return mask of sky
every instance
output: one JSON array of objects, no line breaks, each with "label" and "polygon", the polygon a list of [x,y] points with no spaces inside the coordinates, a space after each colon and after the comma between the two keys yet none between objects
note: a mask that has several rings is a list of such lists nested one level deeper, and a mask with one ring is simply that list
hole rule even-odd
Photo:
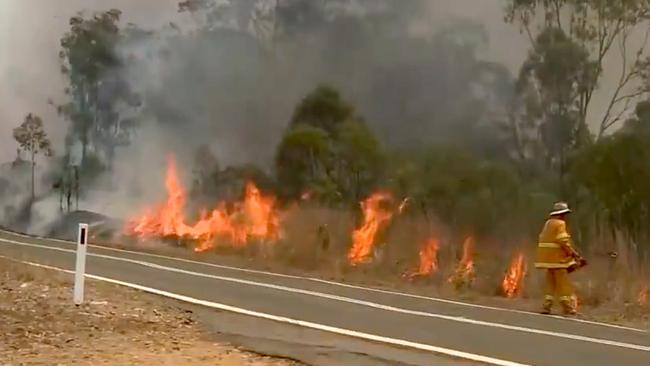
[{"label": "sky", "polygon": [[124,20],[144,26],[155,26],[173,19],[177,10],[177,0],[0,0],[0,163],[15,157],[16,147],[11,138],[11,130],[19,124],[26,114],[32,112],[42,116],[48,132],[56,146],[63,141],[67,123],[57,116],[55,109],[48,104],[48,100],[61,101],[64,86],[60,71],[60,62],[58,56],[60,38],[67,31],[69,18],[82,10],[88,11],[105,10],[117,8],[123,11]]},{"label": "sky", "polygon": [[[124,22],[132,22],[144,27],[155,27],[176,19],[178,0],[0,0],[0,162],[12,159],[15,155],[16,147],[11,136],[12,129],[19,124],[26,114],[32,112],[43,117],[48,132],[56,146],[62,142],[66,128],[66,122],[59,117],[48,101],[62,102],[64,84],[59,70],[60,64],[58,57],[60,37],[67,31],[69,18],[79,11],[93,11],[117,8],[123,11]],[[527,55],[528,41],[514,26],[503,23],[503,0],[429,0],[430,24],[419,25],[426,27],[435,27],[458,18],[467,18],[484,24],[490,37],[490,45],[484,52],[485,58],[503,63],[515,74]],[[607,92],[600,92],[595,101],[596,106],[606,104]],[[615,80],[617,74],[612,72],[600,84],[608,86]],[[606,70],[616,67],[616,61],[607,61]],[[599,108],[594,108],[594,114],[600,113]]]}]

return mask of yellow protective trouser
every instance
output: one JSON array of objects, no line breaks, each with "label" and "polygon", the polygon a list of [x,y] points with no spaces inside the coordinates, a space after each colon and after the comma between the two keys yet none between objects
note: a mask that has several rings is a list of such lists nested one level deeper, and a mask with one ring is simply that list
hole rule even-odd
[{"label": "yellow protective trouser", "polygon": [[575,311],[574,304],[573,290],[567,269],[547,269],[546,272],[544,310],[550,310],[555,299],[559,300],[565,312],[570,312]]}]

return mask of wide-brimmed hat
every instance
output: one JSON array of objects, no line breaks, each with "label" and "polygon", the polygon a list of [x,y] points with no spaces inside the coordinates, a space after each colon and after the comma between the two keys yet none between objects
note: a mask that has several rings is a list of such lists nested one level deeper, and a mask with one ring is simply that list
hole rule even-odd
[{"label": "wide-brimmed hat", "polygon": [[567,203],[565,202],[558,202],[554,204],[553,209],[550,213],[549,215],[552,216],[560,215],[570,213],[571,211]]}]

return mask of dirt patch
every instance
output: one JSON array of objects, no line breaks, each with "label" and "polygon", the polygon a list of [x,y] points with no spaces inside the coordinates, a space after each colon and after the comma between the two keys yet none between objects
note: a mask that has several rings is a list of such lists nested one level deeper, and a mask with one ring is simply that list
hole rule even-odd
[{"label": "dirt patch", "polygon": [[86,303],[78,308],[71,304],[72,284],[69,276],[0,259],[0,323],[2,327],[0,338],[0,359],[3,365],[185,365],[264,366],[297,366],[301,364],[292,361],[272,358],[244,352],[231,345],[215,343],[196,321],[194,312],[177,307],[171,302],[155,296],[116,286],[92,281],[86,283]]}]

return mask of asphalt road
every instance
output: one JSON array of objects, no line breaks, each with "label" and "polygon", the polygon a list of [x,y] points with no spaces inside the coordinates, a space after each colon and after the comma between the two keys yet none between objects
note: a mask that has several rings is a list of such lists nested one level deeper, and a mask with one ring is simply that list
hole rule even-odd
[{"label": "asphalt road", "polygon": [[[252,323],[258,333],[271,332],[274,324],[289,321],[312,328],[302,330],[310,334],[312,343],[318,343],[319,333],[324,342],[341,342],[341,331],[349,332],[350,344],[356,344],[368,355],[412,365],[437,365],[466,364],[466,358],[483,359],[487,364],[522,365],[650,366],[650,333],[633,329],[454,302],[304,278],[274,274],[91,246],[88,251],[86,270],[89,274],[186,297],[194,301],[201,300],[205,305],[220,304],[222,310],[232,307],[248,320],[258,319]],[[70,270],[74,268],[74,244],[31,238],[0,232],[0,255],[12,258]],[[458,357],[449,359],[450,353]]]}]

